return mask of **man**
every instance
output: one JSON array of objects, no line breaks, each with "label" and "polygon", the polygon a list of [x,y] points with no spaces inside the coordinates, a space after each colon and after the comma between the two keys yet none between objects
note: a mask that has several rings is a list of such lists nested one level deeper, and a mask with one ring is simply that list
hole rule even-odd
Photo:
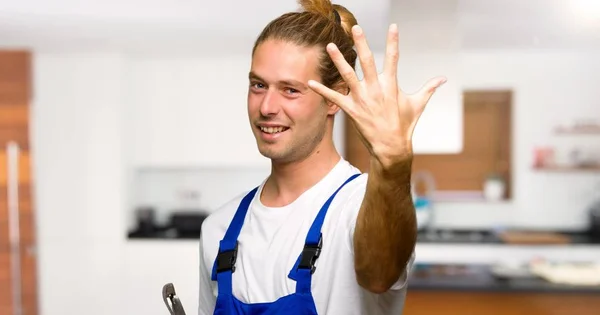
[{"label": "man", "polygon": [[[200,250],[200,285],[199,314],[401,314],[404,304],[407,274],[413,260],[416,237],[416,221],[410,186],[413,130],[431,95],[444,82],[444,78],[433,79],[416,95],[404,95],[397,85],[398,34],[395,24],[389,28],[384,71],[378,75],[364,35],[352,14],[342,6],[332,4],[327,0],[300,1],[305,11],[284,14],[267,25],[256,41],[249,77],[248,106],[249,121],[260,152],[272,161],[272,173],[258,187],[235,198],[216,211],[203,223]],[[361,173],[338,154],[332,138],[334,115],[341,109],[350,116],[371,154],[369,175]],[[359,81],[354,71],[357,50],[365,80]]]}]

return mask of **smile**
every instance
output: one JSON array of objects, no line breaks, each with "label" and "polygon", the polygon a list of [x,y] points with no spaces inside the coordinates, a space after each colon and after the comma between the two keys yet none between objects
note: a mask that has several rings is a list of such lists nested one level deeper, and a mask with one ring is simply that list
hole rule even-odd
[{"label": "smile", "polygon": [[270,134],[275,134],[280,133],[285,131],[290,128],[279,126],[281,127],[259,127],[262,132]]}]

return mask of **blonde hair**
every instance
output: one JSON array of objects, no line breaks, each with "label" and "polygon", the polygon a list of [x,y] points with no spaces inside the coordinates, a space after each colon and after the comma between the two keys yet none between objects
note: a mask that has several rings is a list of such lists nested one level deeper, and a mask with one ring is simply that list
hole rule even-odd
[{"label": "blonde hair", "polygon": [[343,82],[342,78],[335,65],[325,50],[327,44],[334,43],[338,48],[348,63],[354,68],[357,56],[351,31],[352,27],[357,24],[357,20],[351,12],[341,5],[333,5],[330,0],[298,0],[303,11],[286,13],[271,21],[262,31],[255,42],[252,55],[261,43],[270,39],[286,41],[305,47],[319,47],[322,51],[319,70],[322,82],[326,86],[331,88],[336,84]]}]

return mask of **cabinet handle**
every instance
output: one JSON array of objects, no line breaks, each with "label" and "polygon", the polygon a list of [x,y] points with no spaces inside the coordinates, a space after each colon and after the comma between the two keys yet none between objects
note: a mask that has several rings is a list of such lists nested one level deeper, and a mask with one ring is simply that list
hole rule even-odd
[{"label": "cabinet handle", "polygon": [[9,237],[11,253],[11,272],[13,312],[14,315],[23,315],[21,289],[21,254],[20,247],[19,192],[19,160],[20,150],[19,146],[16,142],[12,141],[6,145],[7,159],[7,167],[8,179],[7,186],[9,226]]}]

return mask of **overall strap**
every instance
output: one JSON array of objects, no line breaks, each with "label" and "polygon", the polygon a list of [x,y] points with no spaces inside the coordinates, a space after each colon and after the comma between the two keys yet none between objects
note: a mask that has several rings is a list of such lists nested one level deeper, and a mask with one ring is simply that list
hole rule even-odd
[{"label": "overall strap", "polygon": [[316,268],[315,264],[320,254],[322,247],[322,238],[321,229],[327,212],[331,203],[339,191],[347,184],[362,174],[354,174],[343,183],[329,198],[321,208],[311,226],[306,238],[305,245],[296,265],[292,271],[292,272],[296,271],[296,293],[310,293],[311,289],[311,278]]},{"label": "overall strap", "polygon": [[219,295],[224,295],[231,294],[232,290],[232,274],[235,270],[235,265],[237,257],[238,242],[237,241],[240,233],[248,210],[251,203],[259,187],[256,187],[245,196],[240,203],[236,212],[225,234],[224,238],[220,241],[218,253],[213,266],[211,278],[218,283],[218,287]]}]

